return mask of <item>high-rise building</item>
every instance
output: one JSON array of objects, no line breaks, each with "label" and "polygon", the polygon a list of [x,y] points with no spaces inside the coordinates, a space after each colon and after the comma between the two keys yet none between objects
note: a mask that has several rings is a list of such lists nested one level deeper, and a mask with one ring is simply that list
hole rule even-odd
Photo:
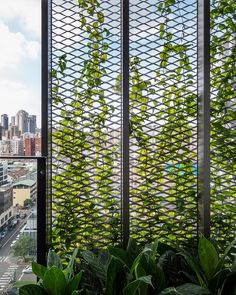
[{"label": "high-rise building", "polygon": [[28,132],[28,119],[29,115],[26,111],[22,110],[20,110],[16,115],[16,125],[18,126],[19,130],[20,133],[23,134],[26,132]]},{"label": "high-rise building", "polygon": [[14,139],[10,141],[11,151],[14,156],[24,156],[24,144],[22,139]]},{"label": "high-rise building", "polygon": [[36,115],[30,115],[28,118],[28,132],[35,134],[36,132]]},{"label": "high-rise building", "polygon": [[15,116],[11,116],[11,125],[16,125],[16,117]]},{"label": "high-rise building", "polygon": [[8,115],[6,114],[2,114],[1,117],[1,124],[4,130],[7,130],[8,128]]},{"label": "high-rise building", "polygon": [[24,140],[24,155],[27,156],[34,156],[35,154],[35,142],[34,138],[33,138],[29,136],[30,137],[25,137]]},{"label": "high-rise building", "polygon": [[18,138],[20,134],[19,133],[19,129],[17,125],[11,125],[9,128],[10,136],[9,134],[10,138],[11,139]]},{"label": "high-rise building", "polygon": [[0,165],[0,186],[1,186],[7,183],[7,163],[5,162],[1,162]]},{"label": "high-rise building", "polygon": [[0,124],[0,140],[2,140],[3,132],[3,128]]}]

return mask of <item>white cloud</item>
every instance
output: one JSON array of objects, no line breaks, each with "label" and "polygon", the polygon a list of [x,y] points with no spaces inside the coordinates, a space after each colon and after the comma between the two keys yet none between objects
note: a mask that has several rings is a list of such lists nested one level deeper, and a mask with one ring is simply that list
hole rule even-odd
[{"label": "white cloud", "polygon": [[28,59],[26,58],[34,59],[38,58],[40,51],[40,44],[35,41],[30,41],[26,40],[24,35],[20,32],[15,33],[11,32],[7,26],[2,22],[0,20],[0,32],[1,40],[5,40],[1,42],[0,51],[0,71],[1,73],[8,69],[14,69],[19,62],[23,59]]},{"label": "white cloud", "polygon": [[39,56],[40,48],[40,44],[38,42],[34,41],[28,41],[27,43],[26,41],[25,47],[28,57],[32,59],[37,59]]},{"label": "white cloud", "polygon": [[22,27],[24,30],[32,33],[35,34],[35,37],[40,38],[41,32],[41,0],[20,0],[12,1],[14,0],[7,1],[1,0],[0,9],[0,19],[7,21],[5,20],[11,21],[15,19],[18,19],[22,25]]},{"label": "white cloud", "polygon": [[21,109],[25,109],[27,111],[31,114],[36,114],[39,120],[40,104],[40,92],[34,91],[27,85],[18,82],[12,81],[6,79],[4,80],[0,80],[0,102],[3,107],[4,105],[4,113],[6,113],[10,115],[15,115],[17,111]]}]

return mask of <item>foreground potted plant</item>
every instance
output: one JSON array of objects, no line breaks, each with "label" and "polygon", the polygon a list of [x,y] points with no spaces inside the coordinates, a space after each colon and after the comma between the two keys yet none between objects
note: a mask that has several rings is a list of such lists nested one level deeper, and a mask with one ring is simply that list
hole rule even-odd
[{"label": "foreground potted plant", "polygon": [[17,282],[16,285],[19,289],[19,295],[75,295],[79,294],[88,295],[200,295],[204,294],[219,295],[236,295],[236,263],[230,255],[236,243],[236,241],[232,242],[221,255],[217,251],[213,243],[203,237],[200,237],[197,249],[192,249],[174,248],[156,241],[141,248],[131,238],[126,250],[116,247],[109,247],[108,250],[84,251],[75,250],[69,260],[67,266],[63,268],[61,260],[57,254],[53,251],[49,251],[47,267],[32,262],[32,269],[39,279],[38,283],[26,282]]}]

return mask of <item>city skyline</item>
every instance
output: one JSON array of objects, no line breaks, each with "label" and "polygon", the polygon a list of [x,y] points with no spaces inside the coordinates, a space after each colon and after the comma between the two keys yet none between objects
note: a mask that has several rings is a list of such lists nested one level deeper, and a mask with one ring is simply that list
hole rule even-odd
[{"label": "city skyline", "polygon": [[41,17],[40,0],[20,0],[16,1],[1,1],[0,6],[0,33],[4,42],[2,42],[0,50],[0,86],[1,114],[8,114],[11,118],[19,109],[26,109],[29,113],[37,115],[37,125],[40,126],[41,122],[40,116],[41,112],[41,60]]},{"label": "city skyline", "polygon": [[41,155],[41,136],[40,129],[38,129],[36,124],[37,116],[30,114],[24,110],[19,110],[16,115],[9,118],[8,114],[0,114],[0,155],[7,156],[13,155],[16,156],[37,156]]}]

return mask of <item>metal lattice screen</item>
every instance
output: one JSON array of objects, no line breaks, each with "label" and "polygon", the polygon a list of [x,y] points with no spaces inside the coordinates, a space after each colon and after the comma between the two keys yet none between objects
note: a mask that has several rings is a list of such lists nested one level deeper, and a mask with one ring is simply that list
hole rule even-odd
[{"label": "metal lattice screen", "polygon": [[225,2],[217,0],[212,2],[211,9],[211,197],[212,203],[211,207],[212,231],[213,235],[224,241],[228,239],[234,239],[236,231],[235,207],[236,189],[236,175],[235,171],[236,159],[236,144],[235,140],[236,136],[236,80],[236,37],[235,24],[236,16],[234,6],[234,1]]},{"label": "metal lattice screen", "polygon": [[131,219],[130,223],[132,236],[146,240],[162,237],[174,240],[187,237],[196,237],[197,231],[197,175],[196,171],[197,157],[197,84],[196,77],[197,55],[197,4],[195,0],[178,1],[170,3],[163,1],[130,1],[130,54],[131,58],[130,79],[130,120],[131,124],[130,147],[130,211]]},{"label": "metal lattice screen", "polygon": [[[54,247],[61,250],[80,245],[91,247],[112,244],[120,244],[128,233],[124,228],[128,228],[132,237],[145,242],[158,238],[167,241],[186,240],[186,238],[198,238],[199,211],[204,210],[199,204],[198,167],[198,126],[199,122],[198,79],[198,0],[161,1],[147,0],[129,2],[129,22],[123,4],[127,1],[52,0],[50,6],[51,18],[51,55],[52,89],[50,106],[52,127],[51,133],[52,187],[52,240]],[[235,97],[233,71],[230,78],[225,82],[232,90],[225,100],[224,94],[219,100],[220,84],[227,71],[226,66],[232,67],[230,50],[234,47],[234,33],[225,28],[230,37],[227,43],[227,52],[224,57],[215,48],[219,39],[224,38],[224,29],[220,24],[226,20],[220,16],[218,20],[218,27],[212,24],[211,62],[212,66],[211,175],[211,206],[212,226],[214,235],[228,230],[227,236],[233,238],[235,231],[234,211],[235,189],[232,154],[234,144],[233,140],[234,128],[233,118]],[[124,77],[129,72],[129,108],[125,100]],[[215,7],[221,3],[212,2],[212,16]],[[129,30],[129,42],[122,37]],[[129,123],[125,125],[123,119],[126,115]],[[129,62],[125,61],[128,53]],[[226,140],[228,155],[225,150]],[[222,127],[219,133],[218,126]],[[223,63],[225,67],[218,66]]]},{"label": "metal lattice screen", "polygon": [[114,91],[116,77],[120,71],[121,64],[120,33],[120,1],[102,1],[101,5],[95,2],[59,1],[54,0],[52,4],[52,70],[53,81],[52,120],[53,124],[52,135],[52,164],[53,222],[53,242],[55,247],[74,246],[78,243],[90,246],[121,243],[121,201],[120,197],[121,171],[121,94]]}]

